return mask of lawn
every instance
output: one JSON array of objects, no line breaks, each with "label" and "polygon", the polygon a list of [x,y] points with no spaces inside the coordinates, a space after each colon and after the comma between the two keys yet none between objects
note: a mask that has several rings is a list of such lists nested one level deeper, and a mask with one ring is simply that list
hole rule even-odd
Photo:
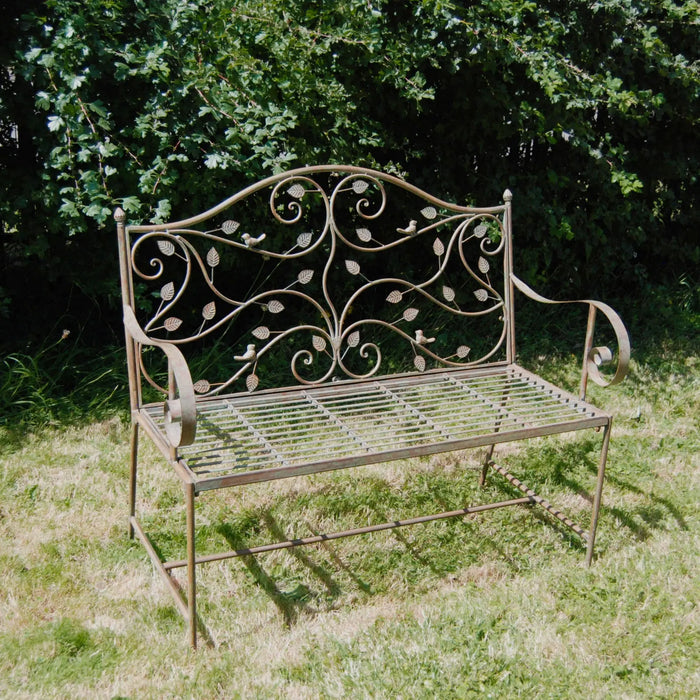
[{"label": "lawn", "polygon": [[[694,698],[700,696],[700,580],[699,465],[700,368],[696,327],[684,340],[645,336],[635,348],[630,375],[621,386],[591,391],[592,402],[616,414],[595,563],[585,568],[583,547],[550,518],[525,509],[510,509],[205,566],[200,569],[200,611],[213,643],[193,653],[187,646],[185,625],[140,545],[127,537],[128,428],[122,411],[101,409],[97,420],[56,420],[0,428],[0,695],[4,698],[464,698],[475,697],[602,698]],[[198,537],[204,542],[255,543],[468,505],[484,498],[477,485],[479,452],[441,456],[266,484],[209,496],[198,507]],[[524,482],[539,485],[550,500],[586,517],[578,495],[592,490],[600,436],[592,432],[571,437],[535,440],[496,453]],[[145,449],[141,508],[167,554],[181,549],[183,512],[178,484],[152,449]],[[544,375],[575,387],[578,362],[574,357],[532,352],[530,359]],[[487,486],[490,495],[511,493],[495,474]]]}]

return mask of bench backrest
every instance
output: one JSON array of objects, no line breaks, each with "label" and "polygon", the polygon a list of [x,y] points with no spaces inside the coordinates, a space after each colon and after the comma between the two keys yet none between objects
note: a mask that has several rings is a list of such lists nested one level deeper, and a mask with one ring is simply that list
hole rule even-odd
[{"label": "bench backrest", "polygon": [[[505,192],[503,205],[482,208],[446,203],[391,175],[359,167],[333,165],[302,168],[260,181],[198,216],[171,223],[152,225],[125,225],[123,212],[118,212],[123,302],[133,309],[145,334],[154,339],[171,342],[198,357],[190,366],[199,396],[390,374],[513,361],[510,192]],[[138,344],[133,344],[132,377],[167,393],[167,371]]]}]

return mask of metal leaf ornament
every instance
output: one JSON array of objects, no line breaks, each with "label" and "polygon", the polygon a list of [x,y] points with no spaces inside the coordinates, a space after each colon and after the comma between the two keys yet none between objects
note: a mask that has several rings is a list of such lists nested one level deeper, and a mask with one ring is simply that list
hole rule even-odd
[{"label": "metal leaf ornament", "polygon": [[431,220],[435,219],[437,215],[437,212],[435,208],[431,206],[428,206],[421,210],[421,213],[426,219]]},{"label": "metal leaf ornament", "polygon": [[287,191],[290,196],[297,199],[301,199],[304,195],[305,191],[304,187],[300,184],[296,183],[296,184],[291,185]]},{"label": "metal leaf ornament", "polygon": [[356,275],[360,273],[360,265],[356,261],[352,260],[345,260],[345,265],[348,272],[353,275]]},{"label": "metal leaf ornament", "polygon": [[367,190],[369,185],[367,181],[361,180],[355,180],[352,184],[353,191],[357,194],[362,194]]},{"label": "metal leaf ornament", "polygon": [[479,271],[483,274],[487,274],[490,269],[489,263],[484,257],[480,256],[478,262],[478,267]]},{"label": "metal leaf ornament", "polygon": [[193,386],[195,392],[200,394],[205,393],[210,390],[210,383],[206,380],[202,379],[197,381]]},{"label": "metal leaf ornament", "polygon": [[171,241],[167,241],[159,240],[157,243],[159,249],[164,255],[168,256],[172,256],[175,252],[175,246]]},{"label": "metal leaf ornament", "polygon": [[425,370],[426,366],[426,362],[424,357],[420,355],[416,355],[414,359],[414,365],[418,370],[422,372]]},{"label": "metal leaf ornament", "polygon": [[439,238],[436,238],[433,244],[433,250],[436,256],[440,257],[444,254],[445,250],[444,246],[442,242]]},{"label": "metal leaf ornament", "polygon": [[312,344],[315,349],[320,352],[324,351],[326,347],[326,343],[325,339],[320,336],[314,335],[312,338]]},{"label": "metal leaf ornament", "polygon": [[459,358],[463,358],[467,356],[470,352],[470,348],[466,345],[462,345],[457,348],[457,352],[456,353]]},{"label": "metal leaf ornament", "polygon": [[181,326],[182,322],[181,318],[173,317],[168,317],[164,322],[164,326],[167,331],[171,332],[177,330]]},{"label": "metal leaf ornament", "polygon": [[387,296],[386,301],[393,304],[399,303],[402,299],[402,293],[398,290],[394,290]]},{"label": "metal leaf ornament", "polygon": [[347,338],[347,343],[349,347],[355,347],[359,344],[360,340],[360,335],[359,331],[353,331]]},{"label": "metal leaf ornament", "polygon": [[477,299],[481,302],[485,302],[488,298],[488,294],[487,290],[483,289],[479,289],[475,291],[474,290],[474,294]]},{"label": "metal leaf ornament", "polygon": [[267,308],[269,312],[274,314],[279,313],[283,311],[285,307],[280,301],[276,300],[272,300],[267,304]]},{"label": "metal leaf ornament", "polygon": [[225,234],[230,235],[234,233],[239,227],[239,222],[232,220],[227,220],[222,223],[221,229]]},{"label": "metal leaf ornament", "polygon": [[456,295],[454,290],[450,287],[445,285],[442,289],[443,295],[446,301],[450,302],[454,301]]},{"label": "metal leaf ornament", "polygon": [[202,315],[204,319],[209,320],[213,319],[216,314],[216,307],[215,302],[212,301],[204,306],[202,311]]},{"label": "metal leaf ornament", "polygon": [[175,289],[173,282],[169,282],[163,286],[160,291],[160,295],[163,301],[170,301],[174,297]]},{"label": "metal leaf ornament", "polygon": [[403,319],[409,322],[415,320],[419,313],[419,310],[415,308],[407,308],[403,313]]},{"label": "metal leaf ornament", "polygon": [[219,265],[220,261],[220,257],[217,250],[213,247],[211,247],[208,252],[206,258],[208,265],[213,268]]},{"label": "metal leaf ornament", "polygon": [[259,326],[252,331],[252,334],[257,338],[261,340],[267,339],[270,335],[270,331],[268,327],[264,326]]},{"label": "metal leaf ornament", "polygon": [[479,224],[481,225],[476,226],[474,230],[474,235],[478,238],[482,238],[486,235],[487,231],[487,226],[483,224]]},{"label": "metal leaf ornament", "polygon": [[359,228],[355,231],[358,237],[362,242],[368,242],[372,239],[372,235],[370,231],[366,228]]},{"label": "metal leaf ornament", "polygon": [[306,269],[301,271],[298,275],[298,281],[304,285],[310,282],[314,274],[314,270],[310,269]]},{"label": "metal leaf ornament", "polygon": [[313,237],[312,233],[306,232],[299,235],[297,239],[297,244],[302,248],[307,248],[311,242]]},{"label": "metal leaf ornament", "polygon": [[259,379],[256,374],[252,373],[246,379],[246,387],[249,392],[253,392],[257,387],[259,383]]}]

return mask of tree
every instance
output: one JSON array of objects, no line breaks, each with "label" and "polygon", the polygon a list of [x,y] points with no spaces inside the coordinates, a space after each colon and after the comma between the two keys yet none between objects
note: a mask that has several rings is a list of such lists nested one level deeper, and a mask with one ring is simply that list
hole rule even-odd
[{"label": "tree", "polygon": [[247,182],[283,168],[325,161],[384,166],[444,195],[481,202],[497,201],[506,185],[515,192],[518,265],[525,275],[546,285],[549,276],[566,277],[573,290],[630,292],[646,279],[661,281],[698,266],[700,254],[695,235],[698,225],[698,3],[694,0],[602,0],[598,2],[502,0],[468,3],[442,1],[352,0],[343,3],[267,0],[164,0],[156,6],[143,0],[85,3],[71,0],[13,4],[2,60],[0,134],[2,141],[2,311],[37,318],[48,280],[58,299],[76,289],[105,309],[116,300],[116,267],[110,214],[117,203],[134,219],[156,221],[188,215],[209,206]]}]

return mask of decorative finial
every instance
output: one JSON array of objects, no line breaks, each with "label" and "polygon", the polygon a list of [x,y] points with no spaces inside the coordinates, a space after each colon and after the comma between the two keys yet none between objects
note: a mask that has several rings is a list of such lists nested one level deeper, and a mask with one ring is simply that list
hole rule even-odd
[{"label": "decorative finial", "polygon": [[511,202],[513,198],[512,192],[508,189],[506,189],[503,194],[503,198],[504,202]]},{"label": "decorative finial", "polygon": [[123,223],[126,219],[126,215],[124,211],[121,207],[117,207],[114,212],[114,218],[117,223]]}]

